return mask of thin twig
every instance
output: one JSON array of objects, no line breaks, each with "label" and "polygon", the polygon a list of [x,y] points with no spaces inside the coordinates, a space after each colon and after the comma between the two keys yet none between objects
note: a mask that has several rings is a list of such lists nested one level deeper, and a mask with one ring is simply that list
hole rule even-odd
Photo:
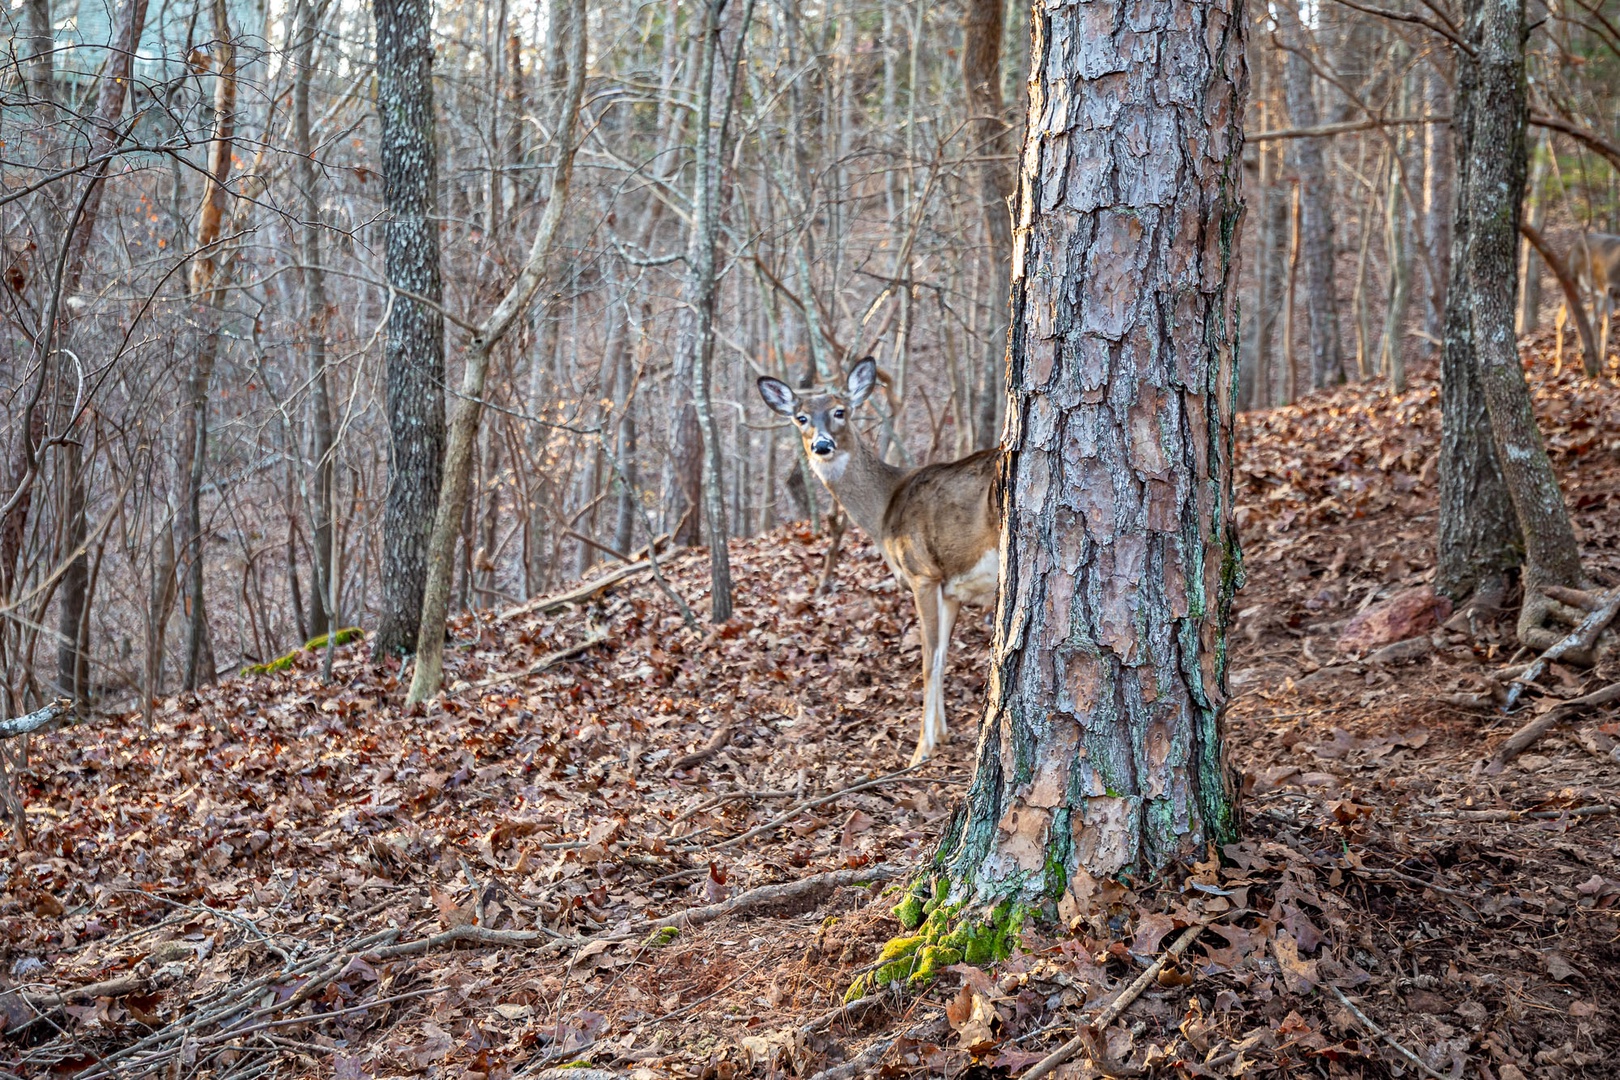
[{"label": "thin twig", "polygon": [[1169,961],[1182,953],[1206,927],[1202,924],[1187,927],[1169,948],[1162,954],[1131,984],[1111,1001],[1093,1021],[1082,1025],[1081,1033],[1066,1042],[1023,1074],[1021,1080],[1037,1080],[1048,1075],[1087,1046],[1086,1032],[1105,1030],[1153,983]]},{"label": "thin twig", "polygon": [[[1367,1030],[1382,1040],[1415,1067],[1434,1080],[1452,1080],[1447,1075],[1439,1072],[1431,1067],[1363,1013],[1337,986],[1326,984],[1338,999]],[[1466,1065],[1459,1075],[1467,1072]]]}]

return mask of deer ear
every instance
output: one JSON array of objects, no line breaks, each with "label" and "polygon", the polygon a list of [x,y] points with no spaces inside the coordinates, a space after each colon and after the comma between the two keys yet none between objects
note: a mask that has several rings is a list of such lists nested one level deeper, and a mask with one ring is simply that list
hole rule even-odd
[{"label": "deer ear", "polygon": [[877,366],[874,358],[869,356],[859,361],[850,372],[846,385],[846,397],[850,408],[855,408],[861,405],[871,393],[877,381]]},{"label": "deer ear", "polygon": [[795,392],[786,384],[774,378],[761,376],[757,381],[757,387],[761,397],[767,406],[777,413],[784,416],[792,416],[796,409],[798,400]]}]

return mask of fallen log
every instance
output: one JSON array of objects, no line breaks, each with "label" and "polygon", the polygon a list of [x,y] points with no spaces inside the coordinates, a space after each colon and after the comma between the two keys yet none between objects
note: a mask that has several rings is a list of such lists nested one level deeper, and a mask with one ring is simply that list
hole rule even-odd
[{"label": "fallen log", "polygon": [[60,698],[32,713],[23,716],[0,721],[0,739],[11,738],[47,730],[52,730],[62,725],[63,720],[72,716],[74,704],[72,699]]}]

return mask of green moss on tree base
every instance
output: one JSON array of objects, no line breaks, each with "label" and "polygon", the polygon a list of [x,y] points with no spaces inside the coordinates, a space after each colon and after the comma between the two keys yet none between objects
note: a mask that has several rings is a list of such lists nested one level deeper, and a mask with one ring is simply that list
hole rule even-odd
[{"label": "green moss on tree base", "polygon": [[844,997],[845,1002],[856,1000],[879,988],[901,981],[913,991],[933,981],[944,968],[963,961],[977,965],[992,963],[1010,956],[1025,914],[1024,906],[1005,901],[992,907],[987,914],[964,903],[948,904],[949,882],[941,876],[931,882],[921,879],[913,885],[892,912],[908,933],[891,939],[882,947],[876,968],[854,979]]},{"label": "green moss on tree base", "polygon": [[[293,650],[275,660],[262,664],[244,666],[242,675],[257,675],[278,674],[291,670],[297,657],[303,652],[324,649],[328,644],[328,635],[322,634],[306,642],[302,648]],[[361,627],[349,627],[338,630],[332,637],[332,645],[342,646],[364,638],[365,632]]]}]

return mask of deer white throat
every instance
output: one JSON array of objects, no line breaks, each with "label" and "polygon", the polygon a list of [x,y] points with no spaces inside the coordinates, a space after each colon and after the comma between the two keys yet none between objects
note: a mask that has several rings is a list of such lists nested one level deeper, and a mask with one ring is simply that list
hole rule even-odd
[{"label": "deer white throat", "polygon": [[851,455],[847,451],[839,450],[824,457],[811,454],[809,459],[811,467],[819,479],[830,489],[841,482],[849,463]]}]

